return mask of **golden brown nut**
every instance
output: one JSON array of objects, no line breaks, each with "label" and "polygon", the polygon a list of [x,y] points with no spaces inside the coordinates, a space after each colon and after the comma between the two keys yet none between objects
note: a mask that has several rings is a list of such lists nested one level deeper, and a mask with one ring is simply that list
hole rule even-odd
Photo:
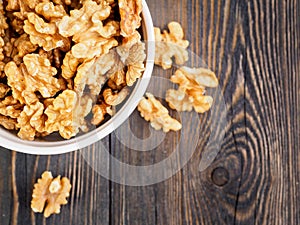
[{"label": "golden brown nut", "polygon": [[168,89],[166,93],[166,100],[168,103],[171,109],[175,109],[178,111],[192,111],[193,107],[193,98],[185,93],[185,91],[178,89],[180,90]]},{"label": "golden brown nut", "polygon": [[113,93],[112,89],[109,88],[104,90],[103,93],[103,97],[106,104],[113,106],[119,105],[121,103],[125,100],[129,93],[129,89],[126,87],[124,87],[120,92],[114,93]]},{"label": "golden brown nut", "polygon": [[0,99],[4,98],[10,90],[10,87],[7,85],[3,83],[0,83]]},{"label": "golden brown nut", "polygon": [[6,77],[6,74],[4,72],[5,63],[0,61],[0,78],[2,78]]},{"label": "golden brown nut", "polygon": [[14,18],[12,22],[11,21],[11,25],[13,29],[13,30],[20,34],[23,34],[24,32],[23,28],[24,24],[24,21],[17,18]]},{"label": "golden brown nut", "polygon": [[145,70],[144,61],[146,57],[145,52],[145,47],[144,43],[139,42],[131,47],[129,51],[131,52],[125,62],[128,67],[128,69],[126,75],[126,83],[128,86],[132,86],[136,80],[137,79],[141,77],[143,71]]},{"label": "golden brown nut", "polygon": [[15,39],[15,41],[13,43],[14,47],[17,48],[18,56],[21,57],[25,56],[27,54],[34,52],[37,48],[38,46],[30,42],[29,37],[27,34],[22,34],[19,38]]},{"label": "golden brown nut", "polygon": [[145,68],[144,65],[144,61],[146,57],[145,52],[145,44],[141,42],[133,43],[135,42],[128,42],[116,48],[116,50],[119,56],[119,59],[115,59],[117,60],[115,66],[112,70],[115,74],[118,71],[122,71],[126,67],[127,67],[126,78],[126,83],[128,86],[132,86],[136,80],[136,79],[140,78]]},{"label": "golden brown nut", "polygon": [[4,52],[3,54],[4,49],[3,48],[5,45],[4,41],[2,37],[0,37],[0,60],[1,62],[4,58]]},{"label": "golden brown nut", "polygon": [[62,17],[67,15],[67,14],[63,6],[64,5],[55,5],[51,2],[49,2],[45,1],[36,5],[35,8],[36,13],[37,13],[42,16],[47,20],[50,21],[55,21],[62,18]]},{"label": "golden brown nut", "polygon": [[4,69],[5,73],[7,77],[7,82],[8,84],[11,88],[13,97],[21,103],[24,104],[25,102],[24,97],[23,99],[22,93],[25,89],[26,87],[25,80],[24,76],[22,72],[18,67],[15,62],[11,62],[7,63]]},{"label": "golden brown nut", "polygon": [[155,42],[155,64],[162,66],[163,69],[167,69],[171,68],[172,64],[172,57],[175,57],[176,64],[181,65],[185,63],[188,59],[188,53],[186,49],[190,43],[188,41],[183,39],[184,35],[183,31],[180,24],[176,22],[169,22],[168,27],[170,32],[164,31],[162,35],[160,29],[156,27],[154,28],[156,44]]},{"label": "golden brown nut", "polygon": [[69,79],[73,77],[76,73],[77,69],[79,65],[82,61],[81,59],[76,58],[73,56],[71,51],[67,52],[63,60],[63,64],[61,68],[62,68],[62,75],[65,79]]},{"label": "golden brown nut", "polygon": [[93,116],[93,118],[91,122],[94,125],[98,125],[104,120],[104,116],[110,112],[111,110],[111,106],[106,104],[107,103],[101,103],[103,104],[98,104],[93,106],[92,110]]},{"label": "golden brown nut", "polygon": [[183,67],[178,69],[172,77],[171,75],[171,81],[179,85],[179,89],[177,90],[171,89],[167,91],[166,96],[166,100],[171,108],[180,111],[191,111],[193,107],[197,113],[203,113],[207,111],[211,108],[213,101],[212,96],[205,96],[205,87],[215,87],[218,85],[218,81],[214,73],[210,70],[203,68],[193,68]]},{"label": "golden brown nut", "polygon": [[195,81],[198,85],[206,87],[210,87],[213,88],[218,86],[218,80],[214,72],[208,69],[204,68],[197,68],[181,67],[180,70],[189,80],[191,80]]},{"label": "golden brown nut", "polygon": [[13,15],[17,18],[21,20],[25,20],[27,18],[27,14],[30,12],[34,12],[35,7],[41,2],[46,1],[44,0],[21,0],[23,1],[17,0],[10,0],[6,1],[8,2],[6,9],[8,11],[14,11]]},{"label": "golden brown nut", "polygon": [[194,110],[198,113],[203,113],[207,111],[211,108],[213,102],[213,98],[211,96],[207,96],[199,95],[198,91],[196,90],[188,90],[187,93],[187,95],[191,96],[193,99],[193,104]]},{"label": "golden brown nut", "polygon": [[[103,17],[101,12],[96,12],[92,17],[91,19],[93,24],[92,25],[87,31],[87,34],[91,34],[94,32],[98,33],[101,37],[108,38],[110,38],[114,36],[118,36],[120,27],[119,22],[115,21],[108,21],[104,26],[103,21]],[[76,41],[81,39],[81,36],[74,36],[74,39],[72,40]]]},{"label": "golden brown nut", "polygon": [[107,54],[111,48],[118,45],[118,42],[113,38],[108,39],[101,37],[99,37],[99,35],[94,36],[90,35],[89,38],[79,43],[74,45],[71,50],[73,56],[79,59],[92,59],[95,57],[99,57],[99,56]]},{"label": "golden brown nut", "polygon": [[5,64],[6,63],[2,61],[5,59],[5,43],[4,39],[0,36],[0,78],[4,78],[5,76],[4,70]]},{"label": "golden brown nut", "polygon": [[56,68],[61,68],[62,62],[62,55],[60,50],[58,49],[54,49],[53,52],[53,63]]},{"label": "golden brown nut", "polygon": [[0,101],[0,114],[6,116],[13,118],[18,118],[20,114],[23,109],[23,105],[18,101],[11,96],[7,96],[6,98]]},{"label": "golden brown nut", "polygon": [[142,5],[142,0],[118,0],[119,5],[119,9],[121,20],[120,24],[121,28],[121,34],[123,37],[127,37],[132,35],[136,30],[136,29],[140,27],[141,23],[141,19],[140,14],[142,11],[143,6]]},{"label": "golden brown nut", "polygon": [[86,86],[88,86],[90,91],[91,96],[97,96],[100,92],[102,88],[102,87],[108,78],[105,74],[110,70],[114,63],[114,55],[113,53],[109,53],[102,56],[96,59],[95,58],[91,60],[85,62],[78,67],[76,76],[74,79],[74,90],[80,95],[78,96],[82,96]]},{"label": "golden brown nut", "polygon": [[24,63],[19,67],[13,62],[9,62],[5,67],[5,73],[7,77],[7,81],[12,90],[12,94],[14,98],[18,100],[22,103],[26,103],[23,94],[25,90],[33,93],[38,91],[44,98],[51,97],[57,93],[61,89],[60,84],[57,78],[53,77],[57,72],[56,68],[50,66],[50,61],[46,58],[37,54],[28,54],[23,57]]},{"label": "golden brown nut", "polygon": [[70,48],[70,41],[68,38],[64,37],[59,34],[55,23],[53,22],[47,23],[41,18],[34,13],[28,13],[28,19],[24,21],[24,30],[30,37],[30,41],[34,44],[36,44],[43,48],[45,51],[49,51],[56,48],[59,48],[64,51],[68,51]]},{"label": "golden brown nut", "polygon": [[89,0],[84,2],[82,7],[78,10],[73,10],[70,12],[71,16],[64,16],[62,20],[58,23],[59,33],[65,37],[72,37],[72,39],[76,44],[72,48],[72,55],[77,58],[86,59],[91,59],[96,56],[97,57],[107,53],[113,47],[118,45],[118,42],[112,36],[118,35],[119,27],[119,23],[115,21],[109,21],[103,26],[103,20],[107,19],[110,14],[111,10],[110,6],[104,2],[98,5],[96,2]]},{"label": "golden brown nut", "polygon": [[[118,50],[119,52],[121,48],[123,51],[123,53],[119,55],[125,55],[126,57],[126,51],[128,51],[131,47],[139,42],[141,42],[141,36],[139,32],[137,31],[135,31],[132,35],[127,37],[123,37],[122,41],[122,45],[120,47],[119,45],[119,50]],[[124,61],[123,58],[122,60]]]},{"label": "golden brown nut", "polygon": [[56,68],[52,67],[50,62],[48,59],[37,54],[27,54],[23,59],[27,72],[23,71],[25,76],[26,86],[26,90],[31,90],[32,92],[36,92],[36,91],[40,92],[43,97],[45,98],[54,96],[61,88],[58,79],[53,76],[55,76],[57,72]]},{"label": "golden brown nut", "polygon": [[20,9],[19,5],[18,0],[7,0],[7,4],[6,9],[8,11],[13,11],[18,10]]},{"label": "golden brown nut", "polygon": [[86,123],[84,119],[90,112],[92,108],[92,99],[88,96],[84,96],[79,99],[75,91],[69,90],[67,89],[55,98],[52,103],[49,104],[45,111],[46,116],[47,114],[47,119],[45,122],[45,130],[49,133],[56,132],[54,131],[59,131],[60,135],[65,139],[69,139],[74,136],[79,132],[79,128],[86,131],[87,129]]},{"label": "golden brown nut", "polygon": [[9,39],[5,42],[3,43],[5,43],[3,49],[6,57],[11,58],[12,58],[18,54],[18,53],[13,44],[16,39],[14,38],[10,38],[12,39],[6,38]]},{"label": "golden brown nut", "polygon": [[43,115],[44,109],[44,105],[39,102],[34,103],[36,104],[26,105],[25,105],[23,110],[17,120],[17,122],[18,120],[17,127],[21,129],[19,130],[18,135],[21,139],[28,140],[34,140],[37,131],[41,133],[44,132],[45,116]]},{"label": "golden brown nut", "polygon": [[63,5],[63,4],[67,5],[71,5],[72,1],[73,0],[53,0],[54,3],[58,5]]},{"label": "golden brown nut", "polygon": [[99,5],[95,2],[91,0],[87,0],[83,2],[83,6],[78,10],[71,10],[70,12],[70,16],[64,16],[60,22],[58,24],[59,32],[62,36],[66,37],[70,37],[75,35],[79,37],[81,35],[79,34],[84,34],[89,28],[93,26],[93,24],[91,20],[93,15],[97,12],[102,16],[97,18],[103,20],[110,16],[111,8],[109,5],[101,4]]},{"label": "golden brown nut", "polygon": [[121,87],[125,85],[126,85],[126,75],[124,69],[121,69],[117,71],[111,75],[109,80],[108,82],[108,86],[112,88],[113,89],[120,89],[117,87]]},{"label": "golden brown nut", "polygon": [[0,36],[4,36],[5,34],[5,29],[9,28],[8,27],[8,24],[7,24],[4,10],[3,5],[3,1],[1,1],[0,4]]},{"label": "golden brown nut", "polygon": [[[18,42],[18,40],[22,40],[25,37],[20,37],[16,39],[17,38],[10,38],[7,36],[5,41],[5,45],[3,48],[5,55],[5,62],[13,60],[17,65],[20,65],[22,62],[22,56],[19,56],[19,54],[21,55],[23,54],[22,47],[20,48],[21,50],[21,52],[18,52],[18,48],[17,47],[18,43],[14,44],[16,43],[14,42]],[[28,44],[28,50],[23,50],[26,51],[31,51],[31,46],[32,45]]]},{"label": "golden brown nut", "polygon": [[0,125],[9,130],[14,130],[16,129],[16,125],[17,123],[16,119],[15,119],[1,115],[0,116]]},{"label": "golden brown nut", "polygon": [[84,132],[88,132],[89,130],[87,123],[87,122],[85,119],[86,116],[91,112],[93,104],[93,100],[95,100],[89,95],[85,95],[81,97],[80,97],[78,102],[74,110],[75,111],[73,123],[75,122],[80,129],[81,130]]},{"label": "golden brown nut", "polygon": [[158,130],[163,129],[164,132],[169,132],[170,130],[177,131],[181,129],[182,125],[175,119],[170,116],[167,109],[151,94],[150,93],[146,93],[146,98],[143,97],[138,106],[138,110],[139,110],[141,115],[146,121],[150,121],[151,126],[155,129]]},{"label": "golden brown nut", "polygon": [[46,171],[42,174],[42,178],[38,179],[37,183],[35,184],[32,196],[31,207],[34,212],[43,212],[44,210],[44,215],[46,218],[55,213],[56,214],[60,213],[61,204],[62,205],[68,204],[66,198],[69,197],[70,193],[71,186],[70,182],[68,178],[59,176],[53,179],[51,172]]},{"label": "golden brown nut", "polygon": [[78,99],[77,100],[77,95],[74,91],[70,90],[65,90],[53,100],[52,104],[49,105],[45,110],[45,115],[47,115],[47,119],[45,122],[45,130],[50,133],[57,131],[59,131],[61,136],[67,139],[71,138],[71,137],[76,135],[79,132],[78,127],[73,124],[73,116],[74,118],[73,110],[75,109]]},{"label": "golden brown nut", "polygon": [[108,39],[118,34],[119,28],[119,23],[116,21],[109,21],[103,26],[103,21],[108,18],[111,12],[111,7],[105,2],[98,4],[94,1],[88,0],[83,3],[83,7],[78,10],[73,10],[70,12],[71,16],[65,16],[58,24],[60,34],[66,37],[73,37],[72,40],[77,43],[89,40],[96,39],[100,38],[100,37]]},{"label": "golden brown nut", "polygon": [[[115,2],[115,0],[92,0],[98,4],[101,4],[105,3],[111,5],[113,5]],[[80,0],[80,3],[83,3],[88,0]]]}]

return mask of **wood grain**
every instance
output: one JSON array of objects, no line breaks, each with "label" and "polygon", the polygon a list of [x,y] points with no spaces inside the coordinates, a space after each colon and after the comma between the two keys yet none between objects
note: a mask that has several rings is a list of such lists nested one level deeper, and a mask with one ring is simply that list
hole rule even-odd
[{"label": "wood grain", "polygon": [[[254,1],[214,0],[153,0],[147,1],[156,27],[165,28],[169,21],[179,21],[183,26],[186,37],[191,43],[189,50],[195,54],[190,57],[189,66],[197,66],[204,63],[216,73],[220,82],[220,87],[226,104],[227,122],[224,127],[225,135],[219,153],[211,165],[204,171],[199,172],[199,164],[204,152],[209,149],[207,145],[211,133],[210,126],[216,119],[208,113],[199,116],[199,140],[194,141],[197,147],[192,157],[186,165],[182,163],[185,154],[180,154],[164,172],[178,167],[182,169],[173,176],[161,182],[152,185],[134,187],[111,182],[96,172],[103,165],[109,175],[121,174],[122,181],[129,181],[129,177],[121,170],[112,166],[111,161],[104,162],[100,160],[102,152],[100,148],[103,144],[117,160],[137,166],[155,164],[169,157],[178,143],[184,150],[184,144],[191,142],[190,136],[179,133],[169,133],[157,147],[149,151],[136,151],[120,141],[115,132],[102,141],[80,151],[54,156],[36,156],[17,153],[1,148],[0,155],[0,225],[19,224],[44,224],[81,225],[86,224],[117,225],[121,224],[138,225],[228,224],[265,224],[296,225],[300,224],[300,141],[300,4],[298,0],[281,1],[277,0]],[[68,205],[62,207],[61,213],[45,220],[41,214],[33,214],[30,208],[32,188],[37,178],[46,170],[51,170],[54,176],[61,174],[70,178],[72,187]],[[130,144],[137,138],[142,139],[153,135],[153,130],[134,112],[129,120],[131,131],[122,131],[121,135],[127,137]],[[152,75],[168,79],[176,68],[165,71],[156,66]],[[166,87],[159,83],[155,87],[161,91]],[[217,105],[215,109],[217,116],[223,109]],[[157,133],[152,142],[159,140],[161,133]],[[139,147],[146,150],[150,145],[145,143]],[[174,117],[181,117],[175,112],[171,112]],[[194,125],[186,123],[186,128]],[[221,96],[214,96],[216,100]]]}]

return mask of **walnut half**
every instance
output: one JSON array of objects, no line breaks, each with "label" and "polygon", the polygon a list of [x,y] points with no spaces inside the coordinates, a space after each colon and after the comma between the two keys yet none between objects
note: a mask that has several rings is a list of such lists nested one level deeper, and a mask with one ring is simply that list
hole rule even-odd
[{"label": "walnut half", "polygon": [[174,75],[171,76],[171,81],[179,85],[179,90],[169,89],[166,94],[166,100],[171,108],[180,111],[190,111],[194,108],[197,113],[203,113],[207,111],[211,108],[214,99],[210,96],[205,95],[205,87],[218,87],[218,80],[216,77],[215,73],[208,69],[202,68],[194,68],[182,67],[176,71]]},{"label": "walnut half", "polygon": [[183,39],[184,37],[184,33],[182,28],[180,24],[176,22],[169,22],[168,26],[170,33],[165,30],[161,33],[160,29],[154,26],[155,38],[155,64],[160,66],[164,69],[170,69],[173,63],[172,59],[174,56],[176,64],[183,65],[188,59],[188,52],[186,49],[189,45],[189,41]]},{"label": "walnut half", "polygon": [[138,106],[138,110],[139,110],[141,115],[146,121],[150,121],[151,126],[155,129],[158,130],[163,129],[164,132],[169,132],[170,130],[177,131],[181,129],[182,127],[181,123],[179,122],[175,119],[170,116],[168,111],[152,94],[148,93],[146,93],[146,98],[143,97]]},{"label": "walnut half", "polygon": [[46,171],[42,174],[42,178],[38,179],[38,182],[34,186],[34,188],[32,196],[31,207],[34,212],[43,212],[44,209],[44,215],[46,218],[55,213],[59,215],[61,206],[67,204],[66,198],[69,197],[71,186],[69,179],[65,177],[62,178],[59,176],[53,179],[51,172]]}]

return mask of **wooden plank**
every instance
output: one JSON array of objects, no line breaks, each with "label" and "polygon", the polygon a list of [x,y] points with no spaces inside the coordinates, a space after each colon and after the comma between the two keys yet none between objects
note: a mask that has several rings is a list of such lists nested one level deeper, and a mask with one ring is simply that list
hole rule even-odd
[{"label": "wooden plank", "polygon": [[6,225],[10,225],[11,215],[13,210],[12,206],[13,204],[12,185],[11,174],[12,170],[11,165],[11,152],[8,150],[1,147],[0,148],[0,224]]},{"label": "wooden plank", "polygon": [[[246,191],[247,185],[241,187],[240,191],[248,193],[248,207],[242,206],[246,204],[246,198],[240,200],[236,211],[241,212],[245,209],[250,208],[251,204],[256,206],[253,215],[258,222],[267,224],[299,224],[299,192],[297,195],[297,180],[299,180],[299,161],[296,156],[299,155],[299,105],[294,103],[299,102],[299,47],[297,48],[299,41],[299,26],[297,29],[296,22],[299,18],[296,13],[297,4],[299,8],[299,1],[290,1],[286,2],[276,1],[268,1],[263,5],[258,1],[254,1],[247,4],[247,20],[244,27],[247,41],[247,59],[246,106],[247,140],[249,148],[254,154],[253,158],[259,169],[249,171],[243,179],[243,183],[256,187],[254,192]],[[239,218],[244,219],[242,212]]]},{"label": "wooden plank", "polygon": [[[189,162],[182,170],[170,179],[160,183],[146,187],[130,187],[113,183],[112,196],[112,215],[120,215],[111,217],[113,224],[157,224],[299,224],[299,165],[299,103],[299,57],[299,25],[299,3],[295,1],[282,2],[278,1],[269,1],[262,3],[258,1],[210,1],[204,0],[178,1],[148,1],[155,25],[164,29],[169,21],[180,21],[186,33],[187,39],[191,41],[190,49],[198,55],[217,73],[226,102],[228,123],[225,128],[226,134],[220,151],[217,157],[207,170],[199,173],[199,163],[209,135],[204,136],[198,143],[198,148]],[[177,136],[166,136],[163,144],[150,153],[138,154],[121,143],[116,136],[112,136],[112,154],[121,161],[134,164],[149,164],[168,156],[163,152],[178,143]],[[132,124],[132,129],[137,130],[135,134],[141,138],[149,136],[148,125],[141,122]],[[209,121],[208,116],[203,115],[200,120],[204,123],[200,131],[209,131]],[[156,69],[153,74],[168,77],[172,72],[160,72]],[[130,120],[138,121],[136,113]],[[129,141],[134,138],[128,136]],[[158,85],[157,89],[164,88]],[[198,60],[192,59],[194,63]]]},{"label": "wooden plank", "polygon": [[[210,168],[204,172],[199,172],[200,155],[209,138],[209,126],[210,122],[208,115],[200,115],[201,124],[198,129],[201,136],[197,144],[197,148],[192,158],[186,166],[178,165],[184,168],[171,178],[157,184],[146,187],[126,187],[115,183],[112,196],[116,196],[112,202],[113,214],[122,214],[122,219],[114,219],[112,224],[153,224],[153,220],[158,224],[234,224],[236,197],[240,183],[241,164],[240,166],[241,157],[236,147],[233,133],[238,130],[240,125],[231,121],[226,128],[226,134],[224,143],[227,147],[222,149],[218,158]],[[238,75],[239,62],[243,53],[243,40],[238,39],[238,21],[235,16],[229,18],[230,13],[235,12],[237,7],[236,3],[232,2],[204,1],[150,1],[149,5],[156,26],[166,28],[167,23],[173,20],[180,22],[186,32],[186,37],[191,43],[190,50],[196,54],[191,60],[190,65],[198,67],[203,59],[218,75],[227,101],[229,112],[229,121],[237,120],[244,113],[243,102],[243,87],[239,87],[237,80],[238,76],[244,77],[243,64]],[[180,136],[169,133],[161,145],[154,149],[151,154],[143,154],[138,159],[143,163],[159,162],[172,153],[174,147],[181,141],[186,144],[190,141],[189,136]],[[137,154],[122,145],[119,140],[115,140],[112,145],[112,152],[123,162],[136,163]],[[222,171],[229,171],[230,179],[224,183],[219,183],[222,187],[214,184],[212,180],[211,175],[216,168]],[[139,131],[141,137],[147,137],[149,132],[140,133],[147,128],[148,124],[142,121],[138,123],[132,123],[134,128]],[[169,78],[174,70],[163,71],[157,67],[154,71],[154,75]],[[236,102],[232,103],[232,93],[236,89]],[[134,196],[143,196],[139,201],[134,200]],[[237,104],[234,112],[230,104]],[[157,89],[164,89],[165,87],[158,84]],[[155,219],[148,214],[154,211]],[[131,119],[137,122],[136,114]],[[222,179],[215,176],[214,181]],[[150,212],[146,214],[149,210],[149,205],[152,206]],[[211,18],[217,21],[213,24]],[[148,146],[141,146],[142,150]],[[188,127],[192,124],[183,124]],[[177,163],[181,164],[180,157]],[[230,192],[226,197],[226,191]],[[219,13],[214,14],[216,9]],[[234,34],[229,37],[228,33]],[[128,139],[133,138],[128,135]],[[237,162],[235,166],[231,164]]]}]

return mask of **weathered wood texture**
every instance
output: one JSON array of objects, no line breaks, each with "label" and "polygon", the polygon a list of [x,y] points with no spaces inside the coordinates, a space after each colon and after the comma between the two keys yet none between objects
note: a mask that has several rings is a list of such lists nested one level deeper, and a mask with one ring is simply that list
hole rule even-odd
[{"label": "weathered wood texture", "polygon": [[[199,57],[216,73],[220,81],[220,87],[226,103],[227,119],[224,130],[225,134],[219,153],[211,165],[204,171],[199,172],[199,164],[210,133],[209,126],[214,118],[204,114],[199,117],[201,138],[196,142],[197,148],[192,157],[186,165],[180,165],[181,160],[174,164],[183,168],[177,174],[162,182],[144,187],[131,187],[108,181],[93,170],[86,161],[86,157],[93,159],[94,168],[99,166],[99,142],[84,150],[85,158],[78,152],[55,156],[34,156],[15,153],[5,149],[0,150],[0,225],[17,224],[102,224],[156,225],[205,224],[270,224],[295,225],[300,224],[300,146],[299,142],[300,128],[300,2],[296,0],[235,1],[231,0],[167,0],[163,1],[151,0],[148,4],[156,26],[166,28],[167,23],[173,20],[181,23],[191,44],[189,49],[196,54],[191,59],[191,65],[198,66],[200,62]],[[70,178],[73,186],[68,206],[63,206],[61,214],[53,216],[46,220],[39,214],[33,214],[30,209],[30,204],[33,184],[45,169],[51,170],[54,175],[61,174]],[[124,146],[113,133],[102,142],[109,148],[112,155],[121,161],[136,165],[150,165],[162,160],[170,155],[174,146],[181,140],[189,142],[189,135],[169,133],[157,148],[147,152],[139,152]],[[137,138],[149,137],[151,130],[146,122],[142,121],[136,111],[130,118],[131,129]],[[153,74],[166,78],[170,76],[174,70],[163,71],[156,67]],[[108,164],[107,169],[109,174],[120,172]],[[133,140],[133,136],[127,134],[129,142]],[[157,89],[166,88],[158,84]],[[146,149],[147,145],[140,148]]]}]

